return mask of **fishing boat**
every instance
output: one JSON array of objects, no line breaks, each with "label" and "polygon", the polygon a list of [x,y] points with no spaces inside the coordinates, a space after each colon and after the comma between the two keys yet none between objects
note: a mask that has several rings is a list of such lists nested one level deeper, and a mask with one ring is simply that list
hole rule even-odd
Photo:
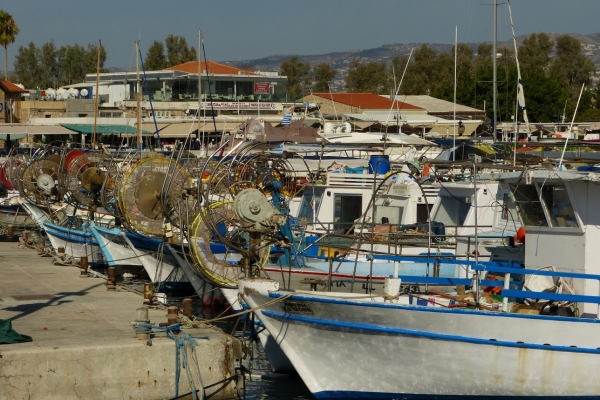
[{"label": "fishing boat", "polygon": [[[598,283],[600,279],[596,250],[592,244],[597,236],[597,214],[591,206],[599,194],[597,173],[584,171],[529,170],[502,174],[497,179],[511,188],[518,213],[526,232],[522,243],[525,264],[472,260],[469,267],[476,273],[473,280],[457,279],[456,285],[471,282],[473,290],[464,296],[455,295],[449,303],[448,297],[429,294],[428,301],[419,303],[413,296],[399,291],[399,278],[390,277],[385,295],[367,295],[361,298],[348,294],[279,290],[277,282],[270,279],[249,277],[240,279],[240,294],[282,349],[316,398],[499,398],[503,397],[536,398],[595,398],[600,390],[592,371],[600,364],[597,337],[600,333]],[[495,279],[498,283],[496,300],[485,291]]]}]

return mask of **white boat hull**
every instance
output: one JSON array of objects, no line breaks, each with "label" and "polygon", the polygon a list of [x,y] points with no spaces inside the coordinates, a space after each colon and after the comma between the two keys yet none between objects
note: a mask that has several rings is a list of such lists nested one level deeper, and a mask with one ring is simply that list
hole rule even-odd
[{"label": "white boat hull", "polygon": [[142,263],[138,258],[133,249],[122,239],[120,230],[115,228],[113,229],[105,229],[96,227],[92,227],[91,230],[96,240],[99,244],[105,259],[109,266],[133,266],[142,267]]},{"label": "white boat hull", "polygon": [[385,304],[324,294],[302,293],[275,303],[274,299],[291,294],[287,292],[269,292],[264,288],[277,286],[272,280],[241,280],[240,290],[249,306],[258,309],[257,315],[284,351],[307,386],[317,398],[491,398],[507,396],[549,398],[597,398],[600,388],[597,371],[600,366],[600,325],[597,320],[589,320],[486,312],[395,304]]},{"label": "white boat hull", "polygon": [[43,224],[46,233],[53,247],[57,252],[60,247],[64,248],[66,254],[75,259],[79,259],[84,256],[88,257],[90,261],[101,260],[103,257],[97,242],[93,237],[91,233],[81,230],[64,228],[47,222]]}]

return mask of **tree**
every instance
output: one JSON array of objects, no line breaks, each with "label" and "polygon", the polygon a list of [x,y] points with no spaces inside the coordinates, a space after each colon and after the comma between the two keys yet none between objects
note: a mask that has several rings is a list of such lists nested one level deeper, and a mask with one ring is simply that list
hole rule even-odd
[{"label": "tree", "polygon": [[19,33],[19,29],[13,17],[9,14],[3,10],[0,10],[0,45],[4,46],[5,63],[4,61],[5,76],[5,80],[8,80],[8,45],[14,43],[16,39],[16,35]]},{"label": "tree", "polygon": [[348,91],[357,93],[362,92],[381,94],[386,94],[389,87],[389,81],[387,71],[387,66],[385,61],[364,63],[357,59],[355,59],[350,66],[347,74],[345,86]]},{"label": "tree", "polygon": [[14,64],[15,74],[19,82],[28,88],[34,88],[39,86],[39,80],[41,72],[40,64],[38,58],[39,51],[33,42],[30,42],[27,47],[20,46],[16,55]]},{"label": "tree", "polygon": [[144,64],[145,69],[150,71],[159,70],[163,69],[167,67],[167,60],[165,56],[165,52],[163,43],[155,40],[149,48],[146,57]]},{"label": "tree", "polygon": [[316,92],[328,92],[330,84],[333,78],[337,75],[337,71],[331,68],[330,64],[324,63],[319,63],[313,67],[314,82],[313,91]]},{"label": "tree", "polygon": [[406,93],[404,89],[405,85],[404,81],[402,80],[404,72],[407,67],[407,63],[409,63],[409,55],[404,55],[402,56],[397,56],[393,57],[390,63],[388,74],[389,80],[390,81],[388,85],[390,87],[394,90],[394,94],[398,90],[398,86],[400,86],[400,90],[399,93]]},{"label": "tree", "polygon": [[197,59],[196,51],[194,47],[188,47],[187,40],[182,36],[172,34],[167,36],[165,40],[167,54],[168,66],[172,66],[195,60]]},{"label": "tree", "polygon": [[296,55],[283,62],[280,66],[280,74],[287,77],[287,92],[288,100],[293,101],[303,97],[306,88],[311,86],[310,71],[310,64],[301,62]]},{"label": "tree", "polygon": [[85,78],[85,66],[84,61],[86,53],[85,49],[80,45],[76,44],[74,45],[69,45],[61,47],[59,62],[59,69],[60,73],[58,81],[58,86],[82,82]]},{"label": "tree", "polygon": [[522,77],[525,77],[538,71],[546,71],[549,64],[551,55],[554,47],[554,43],[547,34],[543,33],[533,34],[524,39],[522,45],[518,47],[519,66],[520,66]]},{"label": "tree", "polygon": [[58,53],[53,41],[43,44],[39,52],[39,63],[41,71],[37,85],[39,88],[43,89],[51,87],[55,87],[58,77]]},{"label": "tree", "polygon": [[437,60],[437,52],[431,47],[425,44],[415,50],[413,54],[412,61],[409,65],[404,78],[403,85],[404,88],[400,91],[404,94],[415,95],[422,94],[431,95],[435,85],[435,79],[432,75],[435,69],[435,65]]},{"label": "tree", "polygon": [[576,39],[570,36],[566,35],[557,38],[556,43],[556,57],[551,61],[549,70],[550,74],[566,91],[569,98],[569,107],[571,112],[573,112],[579,95],[580,90],[583,84],[588,85],[591,81],[592,76],[595,71],[594,63],[586,57],[582,50],[581,43]]},{"label": "tree", "polygon": [[[102,70],[107,57],[106,49],[100,44],[88,44],[86,50],[84,54],[83,62],[83,66],[84,78],[86,74],[95,74],[97,69],[98,63],[99,61],[100,72],[107,72]],[[98,54],[98,49],[100,46],[100,54]]]}]

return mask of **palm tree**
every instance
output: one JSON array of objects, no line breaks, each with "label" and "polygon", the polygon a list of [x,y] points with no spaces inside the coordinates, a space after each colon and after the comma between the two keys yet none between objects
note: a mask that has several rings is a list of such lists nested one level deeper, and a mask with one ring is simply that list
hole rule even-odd
[{"label": "palm tree", "polygon": [[14,43],[16,35],[19,33],[19,29],[13,17],[9,14],[3,10],[0,10],[0,45],[4,46],[5,64],[5,70],[4,68],[5,76],[5,80],[8,80],[8,54],[7,49],[8,45]]}]

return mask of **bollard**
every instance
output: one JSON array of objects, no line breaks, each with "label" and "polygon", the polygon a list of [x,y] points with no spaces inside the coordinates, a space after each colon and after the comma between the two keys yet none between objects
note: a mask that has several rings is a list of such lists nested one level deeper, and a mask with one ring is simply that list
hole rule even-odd
[{"label": "bollard", "polygon": [[148,327],[139,326],[138,324],[150,324],[149,316],[149,312],[147,307],[141,307],[136,309],[136,318],[134,322],[134,327],[136,334],[136,338],[140,340],[148,340],[150,337],[150,333],[151,329]]},{"label": "bollard", "polygon": [[154,296],[154,287],[152,283],[145,283],[144,286],[143,296],[144,298],[143,302],[146,304],[153,304]]},{"label": "bollard", "polygon": [[58,254],[64,254],[65,252],[65,248],[61,246],[60,248],[59,246],[57,250]]},{"label": "bollard", "polygon": [[14,232],[14,230],[13,225],[8,225],[7,228],[7,236],[13,236]]},{"label": "bollard", "polygon": [[183,299],[182,304],[182,311],[183,315],[189,318],[193,318],[193,300],[191,299]]},{"label": "bollard", "polygon": [[116,271],[115,267],[108,267],[107,272],[107,283],[106,281],[107,290],[111,291],[115,291],[116,289]]},{"label": "bollard", "polygon": [[169,326],[177,323],[178,321],[178,307],[176,306],[169,306],[167,310],[167,322]]},{"label": "bollard", "polygon": [[80,260],[80,277],[87,277],[88,267],[88,257],[86,256],[82,256]]}]

